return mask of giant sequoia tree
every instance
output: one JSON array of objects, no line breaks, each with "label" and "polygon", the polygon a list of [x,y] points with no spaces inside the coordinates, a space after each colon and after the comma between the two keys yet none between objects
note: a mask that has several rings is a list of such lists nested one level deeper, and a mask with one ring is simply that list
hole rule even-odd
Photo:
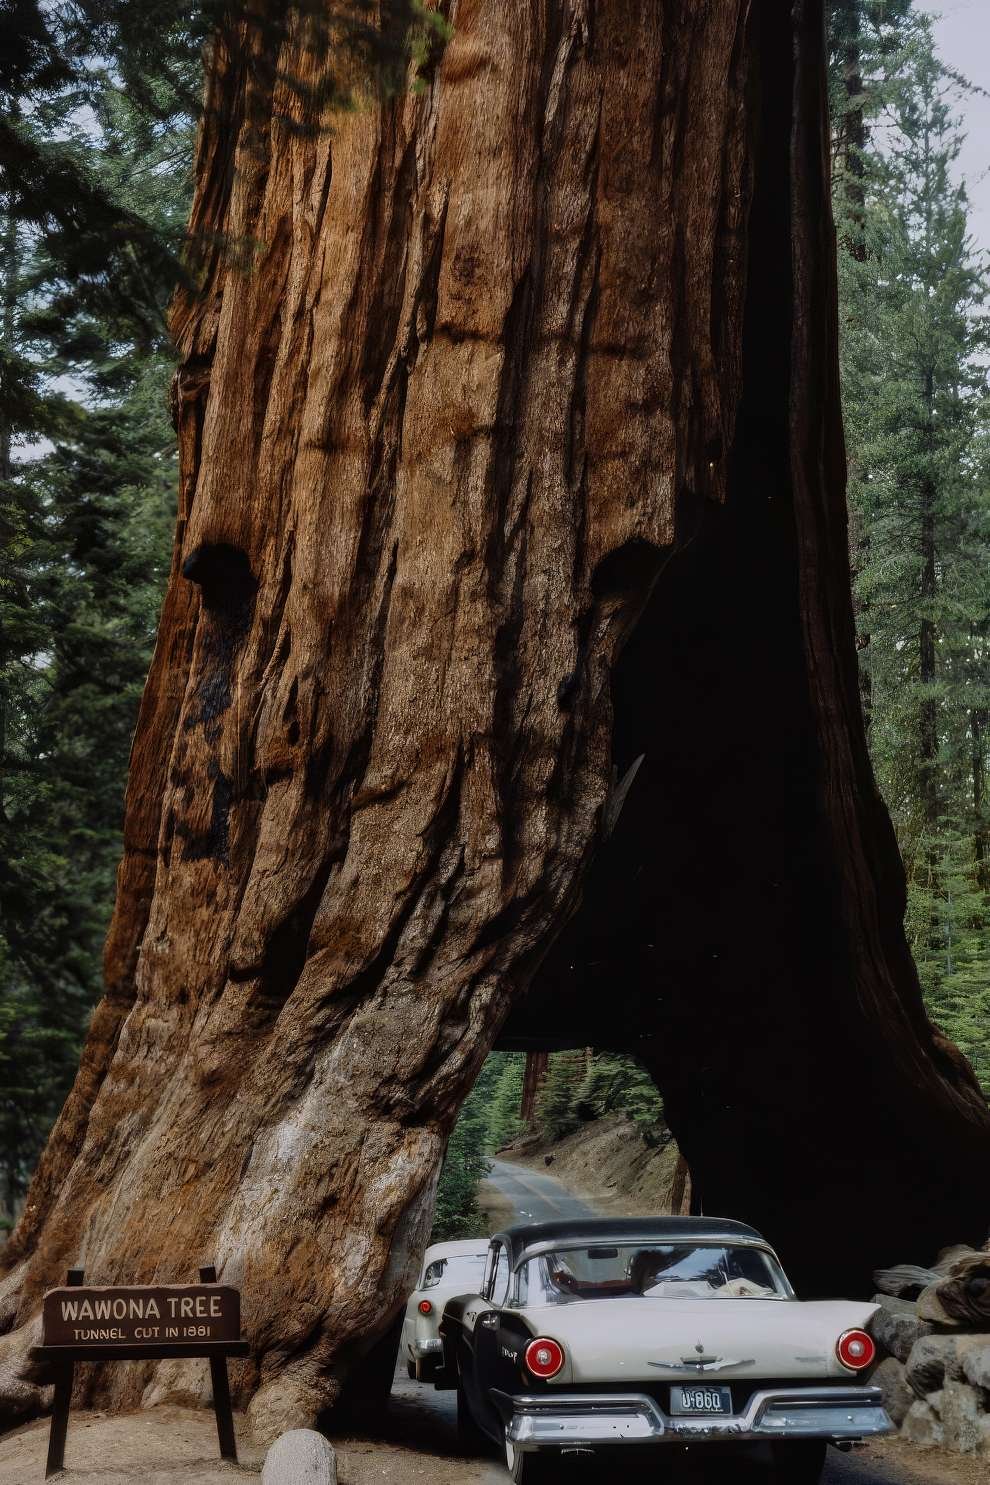
[{"label": "giant sequoia tree", "polygon": [[[101,1003],[70,1095],[5,1256],[5,1396],[11,1407],[33,1407],[41,1380],[25,1357],[40,1293],[72,1261],[103,1281],[182,1277],[207,1256],[244,1292],[253,1351],[237,1382],[263,1430],[318,1414],[399,1298],[429,1227],[436,1175],[453,1118],[491,1045],[595,1045],[633,1051],[654,1072],[703,1204],[763,1223],[811,1284],[867,1284],[870,1265],[985,1232],[990,1121],[967,1065],[927,1022],[900,924],[904,880],[869,769],[858,699],[844,517],[821,3],[463,0],[450,6],[453,37],[414,90],[369,96],[326,131],[298,126],[307,70],[325,65],[299,36],[258,67],[258,31],[212,47],[192,227],[216,247],[200,294],[176,302],[181,492],[174,565],[133,751],[123,859]],[[105,1400],[133,1400],[149,1377],[121,1368],[98,1383]],[[618,820],[613,779],[646,754]],[[183,1378],[163,1368],[147,1397],[165,1397]]]}]

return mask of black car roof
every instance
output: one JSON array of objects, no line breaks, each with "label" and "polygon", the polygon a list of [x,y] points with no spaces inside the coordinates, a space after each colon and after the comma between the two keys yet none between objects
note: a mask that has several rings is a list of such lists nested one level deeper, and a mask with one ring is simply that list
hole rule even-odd
[{"label": "black car roof", "polygon": [[491,1241],[503,1241],[508,1249],[512,1266],[519,1262],[526,1251],[536,1245],[581,1242],[586,1239],[598,1243],[644,1240],[698,1240],[716,1238],[740,1238],[765,1242],[758,1230],[740,1222],[725,1218],[659,1216],[636,1218],[573,1218],[515,1225],[495,1235]]}]

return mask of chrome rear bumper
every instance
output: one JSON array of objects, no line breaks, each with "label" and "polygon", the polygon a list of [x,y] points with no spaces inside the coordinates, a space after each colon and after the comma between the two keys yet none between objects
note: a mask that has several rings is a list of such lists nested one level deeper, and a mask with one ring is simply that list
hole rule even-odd
[{"label": "chrome rear bumper", "polygon": [[508,1437],[519,1449],[675,1442],[686,1443],[716,1441],[736,1442],[814,1438],[846,1442],[895,1432],[877,1387],[781,1387],[755,1393],[741,1414],[716,1416],[668,1416],[654,1399],[644,1394],[558,1394],[519,1395],[495,1394],[505,1411]]}]

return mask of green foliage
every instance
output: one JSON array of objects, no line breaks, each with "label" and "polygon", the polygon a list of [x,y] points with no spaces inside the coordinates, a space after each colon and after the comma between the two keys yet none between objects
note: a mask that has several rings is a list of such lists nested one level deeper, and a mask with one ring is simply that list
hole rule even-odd
[{"label": "green foliage", "polygon": [[478,1185],[491,1168],[485,1154],[489,1144],[489,1124],[492,1097],[502,1071],[499,1058],[495,1055],[486,1061],[472,1090],[462,1107],[450,1137],[439,1180],[431,1241],[452,1240],[476,1236],[484,1231],[484,1220],[477,1204]]},{"label": "green foliage", "polygon": [[526,1059],[524,1053],[494,1053],[485,1065],[494,1069],[494,1080],[488,1110],[485,1133],[485,1149],[491,1154],[508,1145],[526,1130],[526,1125],[520,1116]]},{"label": "green foliage", "polygon": [[578,1110],[578,1094],[584,1083],[587,1069],[587,1054],[582,1049],[551,1054],[547,1073],[537,1099],[536,1120],[538,1127],[545,1137],[551,1140],[558,1140],[575,1131],[581,1122],[581,1116]]},{"label": "green foliage", "polygon": [[[74,1075],[82,1035],[100,987],[101,946],[112,904],[129,744],[151,651],[174,522],[177,454],[166,402],[173,361],[164,335],[164,308],[173,280],[164,243],[179,232],[188,210],[192,119],[184,118],[149,145],[144,121],[107,80],[88,79],[83,120],[71,64],[36,66],[38,48],[25,56],[29,125],[7,97],[6,129],[18,132],[18,149],[5,151],[0,177],[0,523],[0,1086],[0,1210],[13,1211]],[[126,243],[127,273],[114,267],[118,228],[125,219],[143,224]]]},{"label": "green foliage", "polygon": [[582,1118],[597,1118],[616,1113],[623,1114],[635,1124],[646,1142],[651,1145],[665,1144],[669,1138],[665,1122],[662,1098],[650,1074],[635,1058],[623,1055],[601,1053],[593,1057],[575,1094],[575,1113]]},{"label": "green foliage", "polygon": [[[943,66],[935,51],[930,21],[906,3],[883,7],[847,0],[833,6],[833,74],[837,175],[835,197],[840,243],[841,351],[857,617],[863,686],[875,772],[893,818],[908,877],[907,929],[931,1013],[973,1061],[985,1088],[990,1088],[990,919],[986,777],[990,681],[987,640],[990,623],[990,490],[988,484],[986,265],[968,237],[968,197],[953,175],[962,137],[955,110],[966,84]],[[860,82],[851,93],[843,88],[852,73]]]}]

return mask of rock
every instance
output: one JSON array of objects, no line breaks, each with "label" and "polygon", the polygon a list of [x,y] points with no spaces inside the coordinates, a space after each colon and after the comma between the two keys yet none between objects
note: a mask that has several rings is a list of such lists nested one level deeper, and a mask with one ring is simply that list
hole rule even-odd
[{"label": "rock", "polygon": [[956,1341],[956,1354],[964,1377],[972,1385],[990,1391],[990,1335],[968,1335],[959,1337]]},{"label": "rock", "polygon": [[899,1296],[915,1298],[927,1287],[937,1282],[941,1275],[936,1269],[930,1269],[906,1264],[875,1271],[873,1277],[875,1283],[884,1295]]},{"label": "rock", "polygon": [[976,1389],[963,1382],[947,1380],[943,1388],[940,1413],[945,1446],[961,1453],[974,1453],[981,1439],[980,1425],[983,1417],[981,1398]]},{"label": "rock", "polygon": [[940,1280],[923,1289],[917,1299],[919,1317],[935,1325],[950,1325],[954,1323],[953,1318],[943,1306],[940,1296],[940,1285],[944,1281]]},{"label": "rock", "polygon": [[900,1426],[915,1399],[915,1395],[906,1380],[905,1369],[901,1362],[893,1357],[888,1357],[879,1364],[870,1378],[871,1385],[878,1386],[882,1390],[884,1406],[895,1425]]},{"label": "rock", "polygon": [[907,1414],[902,1427],[902,1436],[922,1448],[931,1448],[942,1444],[944,1435],[942,1425],[934,1411],[926,1402],[919,1400],[913,1403]]},{"label": "rock", "polygon": [[336,1457],[333,1448],[324,1436],[310,1429],[295,1429],[281,1435],[269,1449],[265,1459],[261,1477],[262,1485],[337,1485]]},{"label": "rock", "polygon": [[873,1301],[880,1306],[869,1321],[868,1328],[881,1350],[903,1363],[907,1361],[911,1349],[920,1336],[928,1331],[928,1327],[918,1318],[916,1302],[876,1294]]},{"label": "rock", "polygon": [[910,1351],[906,1364],[906,1379],[912,1390],[918,1398],[923,1398],[941,1387],[946,1375],[961,1378],[962,1375],[956,1355],[956,1337],[951,1335],[928,1335],[918,1339]]},{"label": "rock", "polygon": [[952,1325],[966,1330],[986,1333],[990,1327],[990,1252],[981,1250],[964,1253],[949,1264],[947,1275],[929,1284],[918,1297],[918,1310],[920,1318],[944,1325]]},{"label": "rock", "polygon": [[947,1274],[951,1271],[957,1261],[963,1258],[967,1258],[981,1251],[973,1248],[967,1244],[958,1244],[948,1246],[940,1250],[937,1256],[937,1260],[933,1267],[936,1272]]}]

